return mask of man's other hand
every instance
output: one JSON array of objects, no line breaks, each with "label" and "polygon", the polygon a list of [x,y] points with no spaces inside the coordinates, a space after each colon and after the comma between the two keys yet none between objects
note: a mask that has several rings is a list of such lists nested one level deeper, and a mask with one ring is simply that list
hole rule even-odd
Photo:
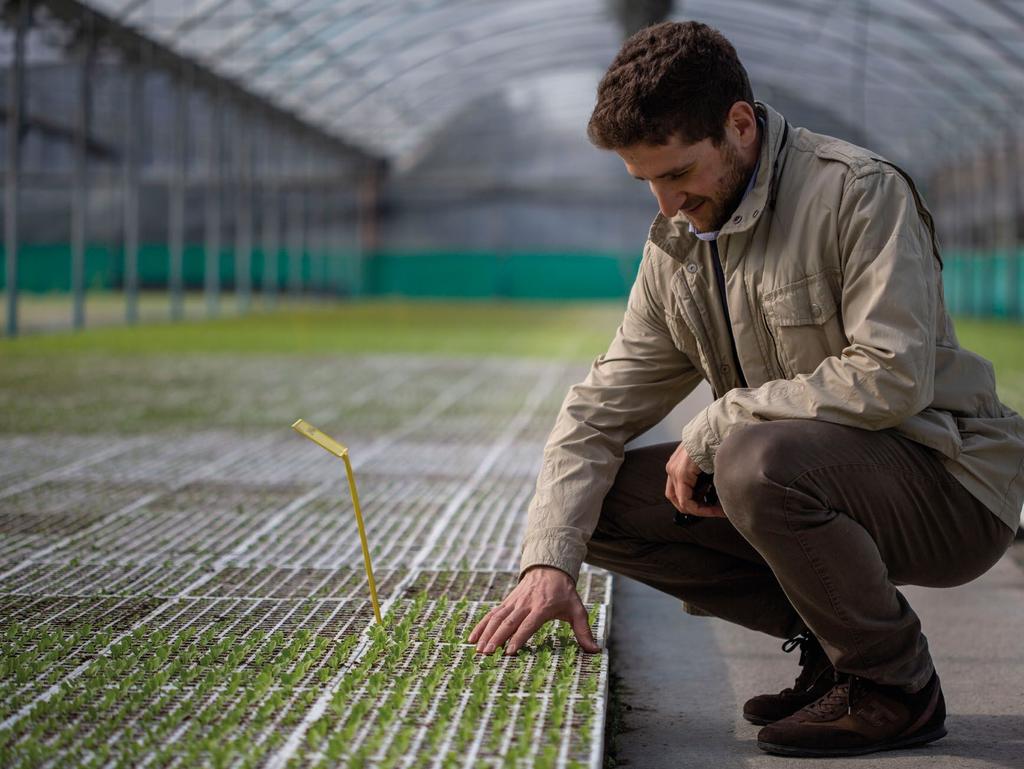
[{"label": "man's other hand", "polygon": [[667,478],[666,482],[665,495],[677,510],[686,514],[704,517],[726,517],[721,505],[707,506],[700,505],[693,499],[694,487],[701,471],[699,466],[690,458],[682,443],[680,443],[669,459],[666,465]]},{"label": "man's other hand", "polygon": [[598,653],[600,649],[594,638],[589,625],[588,615],[571,578],[558,568],[537,565],[528,569],[519,583],[498,606],[490,610],[471,632],[467,642],[475,644],[478,652],[489,654],[505,643],[505,655],[514,655],[546,621],[557,619],[569,622],[582,649],[589,653]]}]

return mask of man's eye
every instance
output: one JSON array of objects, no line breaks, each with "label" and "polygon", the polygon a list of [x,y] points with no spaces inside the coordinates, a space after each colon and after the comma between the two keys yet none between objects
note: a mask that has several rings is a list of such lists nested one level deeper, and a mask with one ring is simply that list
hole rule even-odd
[{"label": "man's eye", "polygon": [[670,176],[670,179],[674,180],[679,179],[686,175],[687,171],[689,170],[684,170],[684,171],[674,174]]}]

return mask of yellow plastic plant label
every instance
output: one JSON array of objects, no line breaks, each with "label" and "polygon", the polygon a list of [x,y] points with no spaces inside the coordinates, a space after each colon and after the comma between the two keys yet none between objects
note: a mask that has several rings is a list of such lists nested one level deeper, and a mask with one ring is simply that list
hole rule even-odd
[{"label": "yellow plastic plant label", "polygon": [[368,545],[354,475],[350,461],[347,447],[327,435],[311,424],[300,418],[292,424],[293,429],[344,461],[347,478],[353,502],[354,510],[363,553],[365,570],[367,574],[371,600],[376,618],[379,624],[383,627],[383,622],[378,601]]},{"label": "yellow plastic plant label", "polygon": [[329,452],[340,458],[344,458],[348,452],[348,448],[327,435],[311,424],[300,418],[295,421],[291,426],[298,432],[316,443]]}]

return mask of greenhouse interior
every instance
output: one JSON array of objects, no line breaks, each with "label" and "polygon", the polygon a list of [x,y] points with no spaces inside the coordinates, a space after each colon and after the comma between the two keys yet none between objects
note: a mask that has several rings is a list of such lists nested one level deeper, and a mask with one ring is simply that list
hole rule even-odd
[{"label": "greenhouse interior", "polygon": [[[0,764],[6,767],[132,766],[581,767],[743,765],[755,734],[735,714],[741,691],[780,680],[775,642],[684,615],[678,600],[660,592],[661,604],[603,568],[585,563],[575,584],[601,652],[585,654],[568,622],[548,621],[516,655],[476,654],[465,638],[519,582],[521,549],[546,443],[565,398],[617,334],[659,204],[613,152],[596,148],[586,134],[600,80],[629,36],[660,21],[701,21],[726,35],[749,74],[753,95],[795,125],[863,147],[909,174],[931,214],[942,260],[941,287],[961,345],[991,361],[1001,402],[1024,411],[1024,57],[1024,4],[1018,0],[513,0],[0,0],[0,175],[3,179],[0,338]],[[934,627],[949,610],[958,618],[928,637],[970,680],[964,634],[995,616],[977,607],[1013,600],[975,656],[988,679],[1013,681],[1016,699],[961,694],[961,737],[907,754],[901,766],[1011,766],[1020,743],[1021,657],[1023,557],[1016,543],[990,573],[946,602],[910,587]],[[722,392],[712,381],[630,445],[678,440],[681,427]],[[290,428],[300,418],[333,438],[317,447]]]}]

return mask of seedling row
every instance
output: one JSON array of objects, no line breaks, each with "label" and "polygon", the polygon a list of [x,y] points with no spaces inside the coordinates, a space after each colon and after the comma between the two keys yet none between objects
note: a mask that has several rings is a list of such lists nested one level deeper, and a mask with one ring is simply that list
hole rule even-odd
[{"label": "seedling row", "polygon": [[[4,766],[136,766],[254,766],[268,763],[284,745],[286,735],[301,729],[303,738],[287,763],[302,766],[567,766],[586,765],[601,731],[606,656],[581,653],[567,625],[548,624],[517,657],[478,655],[463,639],[491,604],[463,599],[454,602],[419,592],[414,599],[395,602],[382,627],[374,624],[366,602],[306,601],[178,600],[126,633],[96,629],[87,622],[71,629],[49,624],[32,628],[14,621],[2,630],[3,672],[0,760]],[[604,635],[604,605],[591,607],[592,626],[598,638]],[[321,714],[308,718],[319,699],[324,703]]]}]

